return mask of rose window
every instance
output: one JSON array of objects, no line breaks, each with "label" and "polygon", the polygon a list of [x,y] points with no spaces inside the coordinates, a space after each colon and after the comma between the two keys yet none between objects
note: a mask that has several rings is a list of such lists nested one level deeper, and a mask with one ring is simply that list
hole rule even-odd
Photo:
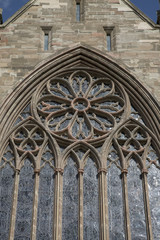
[{"label": "rose window", "polygon": [[12,105],[6,116],[6,124],[2,130],[1,152],[0,167],[0,239],[36,239],[41,240],[54,239],[73,240],[80,239],[84,240],[89,239],[149,239],[160,240],[160,235],[160,210],[159,200],[160,192],[160,151],[158,129],[156,122],[156,115],[146,107],[149,101],[144,104],[147,95],[141,96],[136,95],[137,85],[132,89],[129,78],[122,78],[126,73],[117,73],[108,68],[105,74],[97,69],[83,67],[61,69],[64,73],[52,75],[47,64],[47,68],[40,77],[34,73],[36,77],[29,87],[27,96],[27,86],[25,81],[22,89],[18,89],[18,98],[17,91]]},{"label": "rose window", "polygon": [[34,101],[36,111],[36,115],[52,133],[61,137],[76,140],[91,140],[95,138],[101,138],[110,132],[116,124],[120,122],[124,113],[124,109],[126,109],[125,92],[118,83],[116,83],[107,77],[100,75],[93,76],[87,72],[81,70],[71,73],[64,77],[62,76],[50,80],[40,89],[44,88],[40,92],[35,94],[36,98]]}]

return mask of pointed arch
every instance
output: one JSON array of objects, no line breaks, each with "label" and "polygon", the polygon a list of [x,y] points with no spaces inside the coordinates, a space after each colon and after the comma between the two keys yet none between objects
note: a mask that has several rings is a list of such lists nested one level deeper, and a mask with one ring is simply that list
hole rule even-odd
[{"label": "pointed arch", "polygon": [[[24,120],[20,122],[16,125],[8,132],[3,140],[1,147],[2,151],[1,150],[0,154],[3,154],[3,152],[5,149],[9,141],[13,149],[16,158],[16,155],[15,144],[13,138],[15,138],[17,143],[16,134],[18,137],[18,139],[24,138],[26,143],[26,137],[27,131],[24,126],[28,124],[32,125],[33,130],[31,131],[35,131],[32,133],[36,133],[36,130],[38,130],[38,134],[41,134],[41,131],[43,136],[41,136],[42,137],[44,141],[43,148],[40,148],[40,156],[43,151],[47,141],[48,141],[51,147],[55,157],[55,159],[58,159],[59,154],[60,156],[60,151],[55,139],[53,139],[49,132],[47,132],[43,125],[37,121],[37,120],[30,116]],[[28,153],[31,157],[32,153],[30,155],[29,151],[27,154],[26,152],[24,157],[28,155]],[[19,134],[23,135],[22,137],[18,136]],[[40,139],[39,138],[38,142],[40,141]],[[20,149],[18,150],[23,151],[22,149],[20,150]],[[29,136],[30,142],[31,140]],[[37,137],[41,138],[40,137],[40,136]],[[33,152],[35,151],[30,151]],[[23,134],[22,132],[23,130]],[[35,150],[36,152],[36,149]]]},{"label": "pointed arch", "polygon": [[[159,157],[160,155],[160,145],[158,140],[151,130],[149,128],[139,121],[138,121],[133,118],[129,118],[115,129],[110,136],[106,141],[103,146],[103,151],[102,159],[106,157],[109,153],[110,151],[109,150],[112,144],[114,143],[119,153],[120,158],[123,159],[122,154],[123,156],[122,150],[126,152],[126,154],[129,154],[129,158],[131,158],[133,154],[135,157],[140,153],[139,157],[137,158],[142,159],[143,159],[140,164],[143,170],[145,167],[142,162],[144,160],[141,154],[143,150],[144,152],[144,158],[148,157],[147,156],[147,150],[152,146]],[[132,149],[127,150],[127,146],[126,145],[127,143],[129,147],[129,141],[132,141],[133,145],[135,144]],[[125,168],[125,165],[122,159],[121,165],[122,163],[122,168]],[[138,142],[143,142],[143,146]],[[126,140],[126,144],[124,144],[124,143]],[[130,152],[131,154],[128,153]]]},{"label": "pointed arch", "polygon": [[[39,219],[40,213],[43,209],[43,214],[45,214],[45,206],[48,206],[53,215],[54,191],[54,184],[53,177],[55,170],[55,159],[57,159],[59,149],[57,145],[55,140],[46,131],[44,127],[33,118],[29,116],[29,117],[19,123],[15,126],[11,130],[7,135],[3,143],[3,150],[10,144],[14,156],[12,157],[15,163],[14,176],[14,185],[12,191],[12,212],[10,222],[10,237],[21,237],[27,234],[28,237],[32,236],[33,238],[36,233],[33,229],[37,227],[37,236],[39,232],[39,226],[40,222]],[[50,180],[52,188],[52,194],[50,194],[50,203],[44,201],[43,196],[43,192],[48,193],[46,179]],[[11,149],[6,160],[11,166],[13,168],[12,160],[9,159],[9,155],[11,155]],[[53,223],[53,216],[51,218],[47,218],[46,220],[51,227]],[[48,234],[52,235],[52,228],[50,227]],[[11,203],[8,207],[8,212],[11,212]],[[46,175],[50,174],[50,179]],[[25,216],[25,211],[29,214]],[[43,179],[43,185],[41,180],[41,179]],[[41,203],[43,201],[43,208]],[[46,166],[49,168],[46,170]],[[3,155],[6,154],[4,151]],[[0,179],[2,182],[3,178]],[[37,224],[37,219],[38,221],[38,227]],[[45,224],[44,228],[47,227]],[[7,172],[10,174],[10,171]],[[1,158],[3,159],[5,156]],[[1,171],[2,173],[5,171]],[[39,183],[41,184],[39,187]]]},{"label": "pointed arch", "polygon": [[[152,238],[152,234],[156,236],[159,234],[154,226],[153,228],[155,232],[152,233],[151,220],[155,227],[156,224],[154,219],[158,217],[154,212],[154,207],[152,202],[151,194],[152,196],[151,190],[154,191],[154,188],[148,188],[149,184],[151,185],[150,176],[155,174],[159,174],[160,165],[160,161],[159,142],[151,130],[146,127],[143,122],[138,121],[133,118],[129,118],[114,131],[106,141],[103,147],[103,157],[105,157],[107,162],[108,178],[108,189],[114,188],[114,184],[111,181],[111,176],[115,174],[120,168],[119,175],[121,174],[121,183],[123,195],[124,217],[125,227],[125,231],[128,236],[136,236],[138,239],[138,234],[142,234],[145,237]],[[141,229],[139,233],[137,232],[138,229],[135,224],[136,218],[135,213],[133,210],[133,206],[137,206],[137,211],[141,211],[141,218],[139,215]],[[111,219],[112,213],[114,216],[114,209],[109,199],[109,214]],[[136,184],[136,190],[138,193],[133,201],[133,190]],[[110,234],[112,235],[116,230],[114,227]],[[116,165],[116,168],[113,174],[113,169]],[[149,177],[146,177],[148,173]],[[115,176],[116,179],[119,176]],[[120,177],[118,183],[120,183]],[[110,194],[114,194],[111,191]],[[149,212],[151,207],[151,213]],[[121,214],[120,214],[122,219],[122,212]],[[149,201],[151,204],[150,206]]]},{"label": "pointed arch", "polygon": [[[107,199],[107,183],[106,178],[108,165],[106,167],[107,156],[113,141],[117,150],[117,154],[121,161],[119,165],[118,160],[113,159],[114,165],[120,169],[122,182],[124,199],[123,203],[124,207],[125,227],[124,235],[127,239],[131,239],[131,235],[127,189],[127,169],[131,158],[135,158],[139,163],[143,179],[143,185],[147,234],[148,239],[152,239],[151,218],[149,208],[149,200],[147,186],[147,172],[154,164],[159,170],[159,144],[160,134],[159,124],[160,120],[159,111],[159,106],[157,102],[137,79],[125,66],[109,56],[105,55],[99,51],[84,45],[78,45],[61,52],[44,61],[35,68],[15,89],[2,105],[0,115],[2,116],[0,142],[3,153],[9,138],[11,138],[10,144],[14,147],[14,152],[24,160],[30,155],[34,163],[35,173],[35,189],[39,189],[39,173],[42,168],[42,172],[46,166],[50,166],[51,172],[51,183],[53,177],[55,181],[54,210],[54,239],[61,239],[62,231],[62,223],[63,175],[66,160],[71,154],[75,158],[68,167],[68,173],[76,160],[77,166],[73,176],[75,179],[78,172],[79,196],[79,224],[78,229],[79,238],[83,240],[83,178],[92,175],[94,176],[93,181],[97,183],[96,187],[97,199],[99,198],[100,234],[100,238],[109,240],[109,227]],[[36,193],[34,197],[32,238],[36,237],[38,196]],[[12,224],[11,229],[14,230],[10,233],[13,239],[14,231],[17,201],[18,183],[15,188],[15,196],[13,205]],[[43,141],[32,139],[36,129],[40,129],[40,139],[42,134]],[[19,177],[20,163],[16,171],[16,181],[19,182]],[[39,161],[43,162],[38,168],[35,160],[39,156]],[[49,153],[52,152],[55,158],[54,165]],[[49,149],[45,148],[47,140],[50,145]],[[93,161],[98,169],[98,179],[96,170]],[[42,156],[42,149],[45,150],[45,156]],[[23,141],[18,139],[22,134]],[[135,138],[140,135],[142,139]],[[85,171],[86,166],[86,175],[82,176]],[[90,174],[90,169],[92,169],[93,174]],[[147,160],[146,166],[145,164],[143,160]],[[128,137],[123,139],[123,135]],[[68,186],[66,183],[66,190]]]},{"label": "pointed arch", "polygon": [[[87,159],[90,155],[94,160],[98,169],[102,167],[101,165],[100,156],[96,149],[91,145],[85,142],[81,141],[74,143],[68,146],[65,150],[63,154],[61,165],[62,169],[64,166],[64,164],[66,159],[71,153],[74,156],[77,163],[77,165],[80,169],[82,166],[84,167],[86,159],[86,157]],[[81,159],[77,156],[76,151],[81,149],[84,150],[84,154],[82,158],[82,163],[80,163],[80,161]]]},{"label": "pointed arch", "polygon": [[79,66],[87,67],[91,67],[93,69],[97,69],[108,76],[112,77],[118,81],[126,90],[129,95],[132,99],[135,105],[139,110],[145,117],[146,124],[156,135],[159,139],[159,109],[160,109],[158,104],[156,101],[140,82],[131,73],[126,67],[110,57],[105,55],[101,52],[87,46],[81,45],[77,45],[50,58],[43,62],[34,69],[21,83],[17,85],[13,92],[10,94],[2,105],[1,111],[2,121],[2,132],[1,139],[13,123],[17,114],[22,110],[29,101],[33,93],[39,84],[45,79],[56,76],[63,72],[65,72],[67,68],[71,68]]}]

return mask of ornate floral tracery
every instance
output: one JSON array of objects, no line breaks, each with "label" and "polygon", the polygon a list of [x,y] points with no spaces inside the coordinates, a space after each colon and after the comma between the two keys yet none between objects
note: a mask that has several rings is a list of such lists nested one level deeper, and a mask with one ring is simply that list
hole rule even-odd
[{"label": "ornate floral tracery", "polygon": [[50,132],[63,138],[74,140],[83,140],[91,141],[97,138],[101,138],[106,135],[120,122],[125,110],[127,107],[126,95],[122,87],[104,75],[95,73],[95,75],[89,71],[79,70],[76,71],[68,72],[67,76],[60,76],[48,81],[36,91],[33,102],[33,106],[34,116],[44,124]]},{"label": "ornate floral tracery", "polygon": [[[77,239],[81,240],[96,239],[106,240],[113,239],[118,236],[118,239],[151,239],[158,240],[160,236],[158,228],[159,220],[157,199],[160,192],[160,185],[159,180],[152,181],[156,174],[160,176],[160,162],[159,144],[155,135],[149,127],[148,122],[125,85],[119,82],[117,77],[94,68],[81,66],[69,69],[53,77],[49,76],[38,84],[27,101],[12,122],[4,140],[0,163],[0,183],[2,187],[0,202],[4,209],[0,211],[1,218],[0,231],[0,237],[11,240],[22,238],[26,240],[30,239],[45,240],[49,239],[60,240]],[[7,192],[6,186],[10,185],[11,192]],[[13,196],[13,202],[9,201],[11,193]],[[4,204],[4,197],[7,201],[8,206]],[[137,193],[135,199],[131,196]],[[29,205],[23,204],[27,201]],[[7,179],[10,184],[7,185]]]}]

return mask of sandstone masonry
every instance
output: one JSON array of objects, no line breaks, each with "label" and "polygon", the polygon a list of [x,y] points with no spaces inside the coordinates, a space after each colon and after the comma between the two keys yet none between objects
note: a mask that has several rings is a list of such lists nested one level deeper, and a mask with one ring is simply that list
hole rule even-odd
[{"label": "sandstone masonry", "polygon": [[[76,22],[76,4],[75,0],[31,0],[26,5],[7,21],[0,25],[0,55],[1,59],[0,64],[0,101],[4,101],[6,96],[13,91],[18,84],[42,61],[53,55],[58,51],[62,51],[78,43],[86,44],[101,51],[127,67],[159,102],[160,99],[160,26],[155,24],[127,0],[86,0],[81,2],[81,22]],[[112,29],[112,50],[108,52],[106,46],[106,29]],[[46,30],[49,31],[49,51],[44,51],[44,34]]]}]

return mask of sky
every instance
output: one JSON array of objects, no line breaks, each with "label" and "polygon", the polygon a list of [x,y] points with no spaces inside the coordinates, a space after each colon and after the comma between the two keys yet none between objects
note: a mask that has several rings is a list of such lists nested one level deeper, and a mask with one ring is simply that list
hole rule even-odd
[{"label": "sky", "polygon": [[[160,6],[159,2],[160,0],[129,0],[142,11],[150,18],[155,22],[156,22],[156,12],[159,8],[160,10]],[[4,22],[10,17],[18,10],[30,0],[0,0],[0,8],[3,8],[3,20]]]}]

